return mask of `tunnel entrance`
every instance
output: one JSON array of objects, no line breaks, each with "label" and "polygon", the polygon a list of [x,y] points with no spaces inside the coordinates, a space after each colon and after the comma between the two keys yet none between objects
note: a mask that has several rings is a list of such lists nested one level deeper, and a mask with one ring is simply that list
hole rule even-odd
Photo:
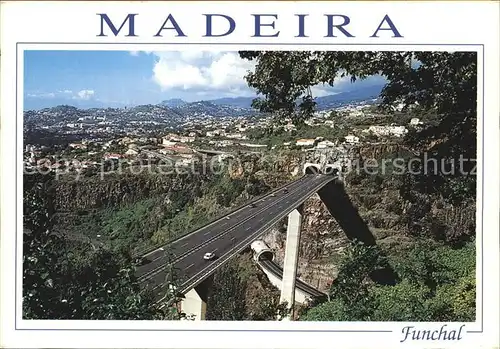
[{"label": "tunnel entrance", "polygon": [[336,167],[326,167],[324,170],[324,174],[329,175],[338,175],[339,171],[340,170]]},{"label": "tunnel entrance", "polygon": [[267,260],[272,261],[274,260],[274,253],[270,251],[264,251],[260,253],[259,259],[263,260]]},{"label": "tunnel entrance", "polygon": [[320,172],[319,168],[315,166],[307,166],[305,169],[305,173],[308,174],[319,174]]}]

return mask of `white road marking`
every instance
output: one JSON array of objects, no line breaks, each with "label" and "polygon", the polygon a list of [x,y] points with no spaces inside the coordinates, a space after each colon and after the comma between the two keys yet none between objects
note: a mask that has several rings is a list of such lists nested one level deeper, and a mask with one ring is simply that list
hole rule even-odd
[{"label": "white road marking", "polygon": [[182,245],[179,247],[184,247],[188,245],[190,243],[186,243]]},{"label": "white road marking", "polygon": [[[183,256],[177,260],[175,261],[177,262],[190,256],[192,253],[197,251],[201,249],[204,245],[198,247],[194,249],[189,253]],[[161,267],[157,269],[154,269],[154,271],[150,276],[149,274],[147,279],[151,279],[152,278],[157,274],[165,270]],[[282,209],[281,205],[276,205],[276,203],[274,203],[270,206],[274,206],[274,208],[280,210]],[[269,216],[276,213],[276,210],[270,210],[272,211],[267,211],[267,216]],[[308,188],[306,189],[301,189],[303,190],[298,192],[301,194],[304,193],[312,188]],[[196,233],[198,231],[195,231],[183,237],[184,238],[186,238]],[[233,227],[229,230],[235,230],[236,228],[237,227]],[[251,227],[250,227],[245,230],[247,231],[251,229]],[[263,228],[262,227],[257,229],[257,231],[258,231]],[[276,202],[277,201],[281,200],[278,198],[276,198]],[[207,232],[207,233],[203,235],[207,235],[211,232]],[[216,238],[220,238],[223,236],[219,236]],[[297,192],[296,194],[295,192],[295,196],[297,196]],[[289,195],[285,195],[289,197],[291,196]],[[163,248],[159,249],[163,251]],[[278,206],[280,207],[275,207]],[[226,234],[221,234],[224,235]]]},{"label": "white road marking", "polygon": [[210,234],[211,232],[210,231],[204,234],[202,235],[206,236]]},{"label": "white road marking", "polygon": [[194,266],[194,263],[190,264],[190,265],[185,268],[188,269],[193,266]]}]

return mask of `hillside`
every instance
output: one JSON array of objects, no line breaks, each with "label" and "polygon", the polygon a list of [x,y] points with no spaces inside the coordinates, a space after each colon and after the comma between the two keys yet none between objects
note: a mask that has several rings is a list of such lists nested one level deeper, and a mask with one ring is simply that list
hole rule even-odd
[{"label": "hillside", "polygon": [[[128,111],[150,112],[155,111],[165,117],[199,115],[204,114],[219,117],[252,115],[256,114],[256,110],[252,109],[251,105],[255,97],[232,97],[209,100],[202,100],[194,102],[187,102],[181,99],[176,98],[165,100],[157,104],[151,104],[128,107],[111,108],[107,108],[102,105],[92,106],[89,104],[79,104],[74,106],[62,105],[42,109],[51,113],[57,112],[62,115],[69,113],[70,114],[86,115],[90,112],[102,111],[105,110],[109,112]],[[382,88],[382,85],[375,85],[356,88],[356,89],[325,96],[315,98],[318,110],[324,110],[338,107],[362,101],[367,101],[377,98]],[[25,114],[33,114],[29,110]]]},{"label": "hillside", "polygon": [[[89,243],[107,249],[136,253],[190,231],[254,196],[290,181],[299,170],[300,160],[298,152],[290,151],[280,166],[271,168],[251,155],[242,158],[241,166],[224,175],[162,175],[107,176],[104,181],[91,177],[77,182],[60,180],[53,182],[53,202],[56,222],[55,231],[65,235],[76,243]],[[403,277],[420,263],[435,263],[427,267],[442,269],[462,256],[468,260],[463,266],[450,265],[434,276],[441,293],[457,291],[448,287],[450,276],[441,277],[439,273],[457,273],[467,279],[474,270],[473,248],[460,249],[464,241],[473,241],[475,230],[475,208],[472,202],[459,205],[448,204],[438,197],[428,197],[426,202],[405,199],[397,188],[403,184],[399,178],[389,175],[384,177],[355,175],[348,176],[345,189],[351,205],[356,209],[390,263]],[[299,276],[305,281],[330,294],[334,280],[342,276],[345,254],[352,247],[349,239],[319,197],[314,195],[305,203],[299,259]],[[265,275],[252,263],[251,254],[243,254],[215,274],[216,283],[209,299],[209,318],[222,320],[273,319],[273,307],[278,307],[279,293],[267,280]],[[286,220],[272,228],[263,238],[275,250],[277,263],[283,263],[286,225]],[[431,250],[419,252],[420,246],[432,246],[447,258],[432,255],[435,260],[426,260]],[[320,319],[313,307],[300,310],[304,319]],[[368,157],[382,155],[379,149],[365,147],[358,152]],[[454,316],[451,309],[442,314],[436,311],[434,320],[442,320],[447,316]],[[464,321],[470,317],[470,310],[455,310]],[[389,292],[384,288],[367,283],[367,290]],[[405,268],[405,257],[415,253],[413,264]],[[437,302],[434,296],[425,296],[428,302]],[[390,320],[392,315],[385,313],[379,317]],[[257,301],[266,295],[265,303]],[[420,292],[428,292],[425,284]]]}]

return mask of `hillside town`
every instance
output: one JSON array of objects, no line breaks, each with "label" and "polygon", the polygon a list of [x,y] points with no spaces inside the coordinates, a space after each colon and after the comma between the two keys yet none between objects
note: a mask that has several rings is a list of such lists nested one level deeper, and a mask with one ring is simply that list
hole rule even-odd
[{"label": "hillside town", "polygon": [[[73,107],[63,106],[25,113],[25,134],[24,165],[27,172],[42,168],[47,171],[95,173],[106,162],[113,161],[124,165],[151,164],[167,158],[175,167],[190,166],[206,155],[216,155],[219,161],[236,152],[254,153],[284,149],[292,149],[308,153],[315,151],[330,155],[343,156],[350,147],[359,143],[393,141],[402,137],[412,128],[418,128],[423,123],[417,118],[411,118],[407,124],[370,124],[382,115],[366,102],[358,102],[331,109],[318,111],[299,128],[288,119],[283,125],[274,124],[271,116],[257,115],[251,109],[244,113],[244,108],[236,108],[233,116],[224,116],[219,112],[198,110],[194,112],[191,106],[185,114],[162,105],[153,105],[119,109],[110,108],[81,110]],[[42,140],[44,133],[51,141],[49,146],[30,138],[33,133]],[[222,114],[226,113],[232,107],[224,107]],[[54,137],[61,138],[61,142],[54,142]]]}]

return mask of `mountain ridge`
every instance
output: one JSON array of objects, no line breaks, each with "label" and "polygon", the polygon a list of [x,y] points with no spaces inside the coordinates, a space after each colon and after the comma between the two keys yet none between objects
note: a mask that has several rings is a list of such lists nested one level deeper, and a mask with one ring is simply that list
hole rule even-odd
[{"label": "mountain ridge", "polygon": [[[256,114],[257,110],[251,108],[251,103],[257,97],[227,97],[209,100],[203,100],[192,102],[187,102],[179,98],[164,100],[157,104],[149,104],[130,106],[119,106],[115,107],[105,106],[98,106],[86,107],[78,104],[74,105],[69,105],[65,103],[50,107],[26,110],[24,111],[31,111],[51,109],[57,109],[63,107],[68,108],[70,107],[82,110],[101,109],[117,109],[141,111],[147,109],[159,108],[163,110],[168,114],[173,113],[179,115],[201,115],[205,114],[217,117],[232,116],[243,116]],[[369,86],[352,90],[315,98],[317,111],[338,107],[347,104],[377,98],[382,90],[382,86]]]}]

